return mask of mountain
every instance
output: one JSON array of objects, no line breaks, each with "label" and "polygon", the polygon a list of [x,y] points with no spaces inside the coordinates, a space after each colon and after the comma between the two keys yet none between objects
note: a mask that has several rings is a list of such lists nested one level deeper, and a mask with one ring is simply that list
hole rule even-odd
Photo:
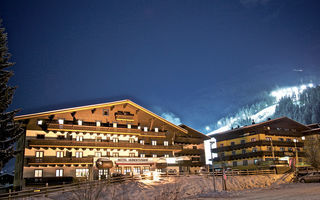
[{"label": "mountain", "polygon": [[245,106],[241,108],[234,114],[230,116],[225,117],[219,120],[215,126],[215,130],[207,134],[212,136],[213,134],[254,123],[265,121],[269,118],[274,118],[284,116],[286,116],[304,124],[319,123],[320,121],[320,86],[315,86],[311,83],[309,84],[303,84],[298,86],[288,87],[279,88],[272,91],[263,96],[260,100],[253,104]]}]

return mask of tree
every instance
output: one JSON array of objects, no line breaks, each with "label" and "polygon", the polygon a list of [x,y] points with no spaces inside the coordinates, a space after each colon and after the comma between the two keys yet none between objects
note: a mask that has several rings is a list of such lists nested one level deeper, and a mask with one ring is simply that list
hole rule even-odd
[{"label": "tree", "polygon": [[320,169],[320,138],[318,135],[314,135],[316,136],[308,137],[306,140],[304,146],[305,151],[306,155],[307,162],[313,167],[318,170]]},{"label": "tree", "polygon": [[7,35],[4,28],[2,26],[2,21],[0,18],[0,159],[0,171],[6,163],[12,158],[14,157],[15,151],[14,144],[19,138],[23,132],[23,130],[20,125],[20,124],[14,121],[14,117],[18,110],[11,111],[7,111],[10,104],[11,104],[14,92],[17,87],[8,86],[8,82],[11,76],[13,76],[13,72],[6,69],[11,67],[15,64],[9,61],[11,56],[8,52],[7,39]]}]

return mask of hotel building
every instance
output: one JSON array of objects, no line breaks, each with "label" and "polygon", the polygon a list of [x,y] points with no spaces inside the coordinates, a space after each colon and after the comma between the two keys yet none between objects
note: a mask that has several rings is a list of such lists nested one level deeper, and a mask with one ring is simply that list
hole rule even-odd
[{"label": "hotel building", "polygon": [[279,164],[279,165],[293,162],[298,164],[296,165],[305,165],[305,154],[303,148],[305,136],[314,133],[311,127],[299,123],[286,117],[283,117],[271,120],[238,128],[212,135],[217,141],[216,147],[212,151],[219,156],[213,159],[215,167],[219,168],[224,166],[233,168],[244,169],[263,167],[270,167]]},{"label": "hotel building", "polygon": [[84,179],[95,180],[105,178],[114,173],[125,174],[141,174],[148,171],[164,171],[168,169],[193,173],[205,166],[203,141],[209,137],[185,125],[178,126],[129,100],[124,100],[113,102],[58,110],[20,116],[16,116],[15,120],[22,122],[25,133],[18,143],[18,148],[22,151],[17,156],[15,180],[15,186],[28,185],[39,183],[55,183],[70,182],[76,179]]}]

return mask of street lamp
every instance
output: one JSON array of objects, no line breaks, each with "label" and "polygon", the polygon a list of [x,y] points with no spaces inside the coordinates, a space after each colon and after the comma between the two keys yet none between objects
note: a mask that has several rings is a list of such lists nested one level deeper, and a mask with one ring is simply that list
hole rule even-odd
[{"label": "street lamp", "polygon": [[[297,166],[298,162],[298,156],[297,145],[295,144],[299,141],[297,139],[293,139],[293,141],[295,145],[295,158],[296,156],[295,168]],[[296,168],[296,169],[297,169],[298,168]]]},{"label": "street lamp", "polygon": [[213,155],[211,154],[213,154],[212,150],[212,146],[215,142],[214,141],[210,141],[210,150],[212,165],[213,179],[214,192],[216,192],[215,176],[214,170],[213,159]]}]

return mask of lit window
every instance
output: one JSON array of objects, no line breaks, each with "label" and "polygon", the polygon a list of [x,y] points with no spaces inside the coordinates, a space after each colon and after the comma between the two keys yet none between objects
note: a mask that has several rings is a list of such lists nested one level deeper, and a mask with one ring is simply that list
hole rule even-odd
[{"label": "lit window", "polygon": [[116,128],[117,128],[117,123],[113,123],[113,127]]},{"label": "lit window", "polygon": [[157,154],[153,154],[154,159],[156,156],[157,158]]},{"label": "lit window", "polygon": [[140,157],[145,157],[145,154],[140,154]]},{"label": "lit window", "polygon": [[127,124],[127,128],[130,129],[131,129],[131,124]]},{"label": "lit window", "polygon": [[96,121],[96,126],[99,127],[101,126],[101,122],[100,121]]},{"label": "lit window", "polygon": [[41,169],[36,169],[34,172],[34,176],[37,177],[42,177],[43,175],[43,170]]},{"label": "lit window", "polygon": [[37,159],[38,158],[42,158],[44,153],[43,151],[37,151],[36,154]]},{"label": "lit window", "polygon": [[76,177],[88,177],[89,175],[89,169],[76,169]]},{"label": "lit window", "polygon": [[77,134],[76,139],[76,141],[83,141],[83,136],[78,136]]},{"label": "lit window", "polygon": [[120,142],[119,141],[119,139],[117,138],[113,138],[113,142],[116,143]]},{"label": "lit window", "polygon": [[157,145],[157,141],[156,140],[152,140],[152,145]]},{"label": "lit window", "polygon": [[129,153],[129,157],[135,157],[135,153]]},{"label": "lit window", "polygon": [[267,142],[268,141],[271,141],[272,138],[270,137],[266,137]]},{"label": "lit window", "polygon": [[164,146],[168,146],[168,141],[164,141]]},{"label": "lit window", "polygon": [[256,140],[256,138],[251,138],[251,142],[255,142]]},{"label": "lit window", "polygon": [[129,138],[129,143],[134,143],[134,138]]},{"label": "lit window", "polygon": [[101,157],[102,153],[100,152],[95,152],[95,156],[97,157]]},{"label": "lit window", "polygon": [[140,144],[144,145],[144,140],[140,140]]},{"label": "lit window", "polygon": [[43,124],[43,120],[38,120],[37,123],[38,125],[42,125]]},{"label": "lit window", "polygon": [[82,120],[78,120],[78,125],[82,125]]},{"label": "lit window", "polygon": [[138,129],[141,129],[140,125],[139,127],[138,125]]},{"label": "lit window", "polygon": [[58,122],[61,126],[62,125],[64,124],[64,119],[59,119]]},{"label": "lit window", "polygon": [[63,175],[63,169],[56,169],[56,177],[62,177]]},{"label": "lit window", "polygon": [[258,159],[254,159],[254,164],[257,165],[259,164],[259,160]]},{"label": "lit window", "polygon": [[116,152],[116,153],[111,154],[114,156],[112,157],[119,157],[119,153]]},{"label": "lit window", "polygon": [[77,150],[76,154],[76,158],[82,158],[83,156],[83,152],[78,152]]},{"label": "lit window", "polygon": [[164,157],[169,158],[169,154],[165,154]]},{"label": "lit window", "polygon": [[60,158],[58,157],[62,158],[63,156],[63,151],[57,151],[56,153],[56,157],[57,157]]},{"label": "lit window", "polygon": [[157,128],[155,128],[155,132],[159,132],[159,129]]},{"label": "lit window", "polygon": [[147,132],[148,131],[148,127],[144,127],[144,132]]}]

